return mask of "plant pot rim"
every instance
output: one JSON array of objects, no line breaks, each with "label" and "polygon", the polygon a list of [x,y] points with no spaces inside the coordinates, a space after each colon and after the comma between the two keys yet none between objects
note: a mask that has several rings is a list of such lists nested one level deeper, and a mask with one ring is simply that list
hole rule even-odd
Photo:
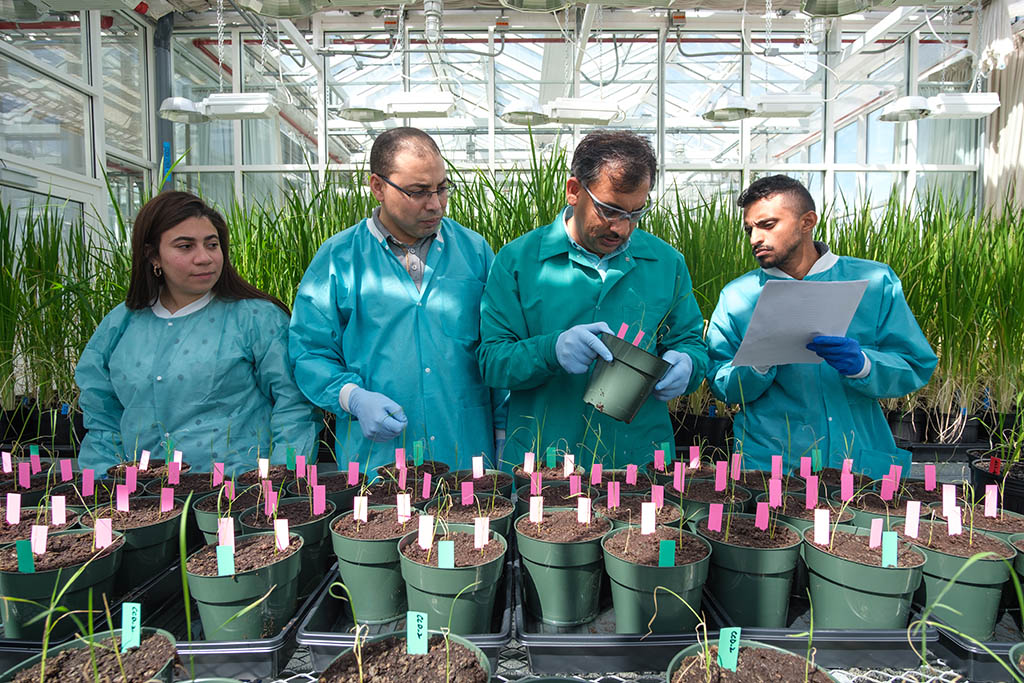
[{"label": "plant pot rim", "polygon": [[[733,547],[761,551],[785,551],[790,550],[801,545],[802,541],[801,533],[791,524],[782,520],[776,520],[776,525],[780,525],[789,530],[796,536],[797,540],[793,543],[783,546],[768,548],[758,548],[734,543],[726,540],[712,539],[705,536],[701,533],[700,523],[704,520],[709,518],[710,514],[702,514],[694,519],[695,529],[695,533],[710,542],[719,543]],[[748,518],[752,520],[756,519],[755,515],[747,513],[733,513],[734,516]],[[725,513],[723,516],[723,528],[725,523]]]},{"label": "plant pot rim", "polygon": [[[300,524],[292,525],[289,521],[289,529],[303,527],[332,520],[335,510],[331,509],[335,507],[334,503],[330,499],[325,499],[325,513]],[[309,502],[305,497],[285,497],[277,502],[278,509],[285,504],[301,503],[308,504]],[[241,512],[238,518],[240,523],[246,515],[255,510],[258,514],[263,505],[258,504],[257,505],[248,507]],[[272,531],[274,527],[265,527]],[[245,525],[253,528],[257,528],[247,524]]]},{"label": "plant pot rim", "polygon": [[682,531],[682,533],[698,540],[702,543],[706,551],[705,556],[684,564],[667,567],[644,565],[623,558],[608,550],[606,546],[606,542],[616,535],[622,532],[635,531],[639,528],[627,526],[614,529],[606,533],[601,539],[601,544],[602,550],[620,561],[634,566],[643,567],[650,569],[663,569],[670,570],[693,565],[705,561],[709,561],[713,551],[712,547],[708,539],[688,531]]},{"label": "plant pot rim", "polygon": [[[506,539],[491,528],[489,532],[491,541],[500,540],[503,551],[497,557],[482,563],[461,567],[454,567],[443,571],[477,571],[490,565],[503,562],[508,552],[508,543]],[[398,542],[398,550],[401,561],[410,563],[419,567],[442,570],[440,567],[424,564],[408,557],[402,552],[403,548],[417,540],[418,531],[412,531],[403,536]],[[456,531],[473,535],[475,529],[473,524],[451,523],[447,525],[449,531]],[[445,538],[438,536],[434,536],[434,544]]]},{"label": "plant pot rim", "polygon": [[[880,570],[912,571],[923,568],[927,563],[927,555],[918,547],[908,541],[904,541],[921,557],[921,563],[907,567],[893,566],[885,567],[878,565],[873,565],[843,557],[834,553],[830,548],[822,548],[808,538],[813,535],[813,527],[808,527],[801,536],[803,543],[810,548],[834,558],[871,569]],[[866,537],[870,536],[870,529],[863,527],[848,527],[840,530],[849,533]]]},{"label": "plant pot rim", "polygon": [[[0,570],[0,574],[15,576],[43,576],[81,566],[93,560],[100,551],[95,553],[79,563],[69,565],[49,570],[37,571],[29,574],[18,571],[10,571]],[[112,549],[104,557],[106,557],[120,549],[124,549],[125,543],[124,532],[116,530],[112,530],[112,545],[107,547]],[[87,534],[91,535],[93,532],[93,528],[77,528],[75,529],[66,529],[49,534],[50,538],[57,536],[70,535],[83,535]],[[15,543],[6,543],[0,546],[0,549],[6,549],[15,545]]]},{"label": "plant pot rim", "polygon": [[[981,530],[975,529],[974,533],[982,534],[989,538],[1000,542],[1004,545],[1010,548],[1013,554],[1007,557],[985,558],[978,559],[978,562],[1001,562],[1004,560],[1012,564],[1019,551],[1013,544],[1002,539],[987,533]],[[946,552],[942,550],[931,548],[917,543],[918,539],[911,539],[901,532],[900,536],[904,536],[911,545],[925,553],[931,552],[966,562],[977,553],[967,556],[960,555]],[[990,551],[978,551],[981,552],[992,552]],[[939,522],[928,522],[936,524]],[[923,525],[926,520],[922,520]]]},{"label": "plant pot rim", "polygon": [[[212,576],[201,574],[196,574],[187,569],[188,561],[199,553],[204,551],[210,544],[199,549],[187,556],[185,563],[186,575],[196,577],[199,579],[215,579],[228,578],[260,571],[279,563],[288,560],[294,555],[298,555],[302,549],[304,544],[304,539],[298,534],[289,530],[289,536],[290,542],[297,538],[300,542],[299,547],[287,555],[276,559],[262,566],[230,575],[220,576]],[[272,531],[268,532],[258,532],[238,535],[234,538],[237,547],[238,542],[254,537],[265,536],[275,537],[275,532]]]},{"label": "plant pot rim", "polygon": [[[353,513],[350,509],[336,514],[330,521],[328,525],[331,534],[350,541],[371,543],[384,542],[396,542],[409,533],[408,531],[404,531],[396,536],[384,538],[375,538],[371,539],[349,536],[337,532],[334,528],[335,522],[345,516]],[[367,510],[392,509],[398,509],[395,505],[378,504],[368,506]],[[409,520],[415,519],[420,515],[420,511],[416,508],[412,507],[412,516]]]},{"label": "plant pot rim", "polygon": [[[524,534],[522,534],[532,542],[545,543],[558,546],[568,546],[582,544],[587,544],[601,541],[603,537],[614,529],[614,525],[609,521],[606,520],[610,527],[600,535],[590,539],[574,541],[557,541],[538,538]],[[521,520],[525,519],[529,520],[529,512],[518,517],[513,521],[512,528],[519,535],[518,525]],[[550,508],[548,509],[569,510],[574,508]],[[600,519],[607,519],[594,516],[592,523]]]}]

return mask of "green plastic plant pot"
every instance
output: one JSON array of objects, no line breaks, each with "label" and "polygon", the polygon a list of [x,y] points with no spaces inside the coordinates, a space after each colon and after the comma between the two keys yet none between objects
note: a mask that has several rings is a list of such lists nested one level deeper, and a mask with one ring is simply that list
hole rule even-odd
[{"label": "green plastic plant pot", "polygon": [[[192,596],[197,601],[205,640],[216,641],[256,640],[276,635],[295,612],[298,594],[297,579],[302,561],[301,549],[258,569],[227,576],[202,576],[187,572],[188,585]],[[263,597],[269,591],[269,596],[254,609],[232,620],[240,611]],[[236,537],[236,544],[254,536],[274,536],[273,532],[260,532]],[[290,532],[290,537],[303,539],[297,532]]]},{"label": "green plastic plant pot", "polygon": [[[988,529],[983,529],[975,523],[975,529],[981,531],[986,534],[995,537],[1012,544],[1011,537],[1016,535],[1024,539],[1024,532],[1013,533]],[[1006,509],[998,511],[1007,517],[1024,520],[1024,514],[1017,513]],[[941,503],[933,503],[929,507],[936,512],[936,516],[941,516]],[[967,514],[963,514],[963,525],[966,530],[970,523],[970,518]],[[977,520],[980,513],[975,510],[975,520]]]},{"label": "green plastic plant pot", "polygon": [[[351,595],[352,607],[357,622],[363,624],[376,624],[390,621],[404,614],[407,610],[405,582],[402,576],[398,548],[400,536],[387,539],[358,539],[340,535],[333,528],[334,521],[341,516],[337,514],[328,526],[331,536],[333,549],[338,562],[341,579]],[[396,510],[395,506],[371,506],[370,509]]]},{"label": "green plastic plant pot", "polygon": [[[325,495],[326,500],[334,504],[336,513],[352,510],[354,499],[359,492],[361,484],[333,491],[326,490]],[[288,483],[285,488],[288,497],[306,497],[307,493],[302,490],[302,484],[307,480],[295,480]],[[342,478],[347,478],[347,472],[318,474],[318,483],[323,483],[325,479]]]},{"label": "green plastic plant pot", "polygon": [[[24,599],[37,603],[43,607],[22,602],[2,600],[4,634],[6,638],[42,641],[45,628],[45,619],[29,624],[30,621],[49,607],[52,597],[66,585],[83,565],[79,564],[55,570],[34,573],[0,572],[0,596]],[[99,609],[104,593],[110,601],[114,596],[115,576],[123,561],[125,544],[122,543],[110,553],[92,560],[66,592],[59,604],[73,611],[85,611],[88,607],[88,595],[92,589],[94,609]],[[77,630],[71,618],[64,618],[55,624],[51,638],[67,637]],[[93,529],[73,529],[57,533],[52,536],[72,534],[93,536]],[[123,533],[114,531],[112,535],[115,541],[123,538]],[[86,619],[84,613],[79,619]]]},{"label": "green plastic plant pot", "polygon": [[[513,517],[517,519],[522,516],[528,514],[529,510],[530,492],[530,484],[528,483],[516,489],[516,507]],[[575,509],[577,505],[574,498],[573,501],[564,505],[549,506],[545,505],[544,510],[565,509]],[[550,482],[545,486],[564,486],[568,493],[568,482],[555,481],[557,482]]]},{"label": "green plastic plant pot", "polygon": [[[485,680],[490,681],[492,677],[492,673],[489,661],[486,654],[477,646],[470,641],[463,637],[454,633],[450,633],[447,637],[450,641],[458,644],[470,650],[475,656],[486,675]],[[385,639],[391,637],[395,637],[405,641],[405,633],[403,632],[387,633],[378,635],[367,638],[365,642],[368,643]],[[325,669],[325,671],[331,667],[335,661],[352,653],[354,648],[347,648],[338,655]],[[431,629],[427,631],[429,636],[440,635],[444,635],[436,629]]]},{"label": "green plastic plant pot", "polygon": [[[220,516],[216,511],[212,512],[200,510],[196,506],[202,499],[219,496],[220,492],[214,492],[197,498],[193,497],[190,513],[203,535],[206,544],[218,544],[218,520]],[[231,516],[234,521],[234,532],[236,536],[243,533],[239,520],[242,510],[233,507]],[[227,512],[229,500],[222,499],[223,512]]]},{"label": "green plastic plant pot", "polygon": [[[703,644],[698,643],[689,646],[679,652],[671,661],[666,673],[666,681],[671,681],[673,676],[685,658],[703,653]],[[791,656],[803,659],[800,655],[795,654],[781,648],[751,640],[740,639],[740,648],[749,647],[773,650]],[[836,681],[827,671],[821,667],[812,664],[810,668],[829,678],[829,680]],[[737,670],[737,680],[742,680],[743,671]]]},{"label": "green plastic plant pot", "polygon": [[[776,524],[792,531],[796,536],[795,542],[783,548],[749,548],[705,537],[698,527],[697,533],[708,541],[712,548],[711,564],[707,584],[715,598],[737,625],[743,627],[786,628],[790,592],[795,568],[799,559],[801,540],[796,528],[778,520]],[[753,519],[753,515],[736,515],[736,517],[748,517]],[[723,530],[727,523],[723,517]]]},{"label": "green plastic plant pot", "polygon": [[[410,611],[424,612],[428,615],[427,628],[448,628],[450,632],[464,635],[490,632],[493,609],[507,551],[507,543],[504,537],[491,530],[490,541],[501,543],[501,555],[483,565],[445,569],[425,565],[412,561],[401,552],[402,548],[417,542],[418,532],[407,534],[398,544],[402,576],[406,584],[407,603]],[[453,532],[474,533],[474,524],[448,524],[447,528]]]},{"label": "green plastic plant pot", "polygon": [[656,383],[663,377],[670,367],[669,363],[612,334],[601,333],[600,337],[615,359],[610,363],[598,357],[584,393],[583,401],[612,418],[627,423],[631,422],[650,395]]},{"label": "green plastic plant pot", "polygon": [[[803,543],[801,551],[808,568],[810,589],[816,628],[833,629],[868,629],[901,630],[907,627],[914,593],[921,584],[923,564],[916,567],[877,567],[851,561],[826,552],[810,542],[802,530]],[[871,531],[862,528],[845,530],[867,538]]]},{"label": "green plastic plant pot", "polygon": [[1021,667],[1020,662],[1022,656],[1024,656],[1024,642],[1018,643],[1011,648],[1007,656],[1011,667],[1018,675],[1024,678],[1024,668]]},{"label": "green plastic plant pot", "polygon": [[[42,660],[43,654],[41,653],[23,661],[0,675],[0,683],[4,683],[14,680],[18,673],[24,670],[32,668]],[[87,641],[76,638],[61,645],[49,648],[45,655],[49,661],[56,655],[63,651],[80,649],[88,647]],[[175,658],[173,654],[162,667],[150,680],[165,683],[171,683],[174,679],[174,668]],[[160,635],[168,639],[172,644],[177,645],[174,636],[170,633],[161,629],[148,627],[141,627],[141,633],[142,639],[154,635]],[[95,633],[93,637],[93,641],[101,641],[108,637],[121,637],[121,629],[116,629]],[[47,681],[51,676],[47,675]]]},{"label": "green plastic plant pot", "polygon": [[1005,540],[1017,550],[1017,554],[1014,559],[1013,564],[1015,570],[1018,575],[1022,577],[1022,581],[1024,581],[1024,553],[1017,549],[1016,544],[1021,541],[1024,541],[1024,533],[1010,535],[1012,536]]},{"label": "green plastic plant pot", "polygon": [[[993,637],[1003,586],[1009,578],[1010,567],[999,558],[975,561],[956,579],[955,583],[934,607],[931,614],[958,631],[979,641],[990,641]],[[923,580],[915,595],[915,601],[927,608],[932,606],[942,591],[969,559],[931,549],[923,545],[914,544],[927,558],[923,573]],[[1015,554],[1008,559],[1012,566],[1016,558],[1017,550],[1007,543]],[[975,534],[983,533],[976,530]]]},{"label": "green plastic plant pot", "polygon": [[[630,563],[608,552],[606,542],[617,534],[629,532],[627,528],[620,528],[607,533],[602,540],[605,568],[610,580],[616,623],[616,632],[621,634],[652,633],[687,633],[696,627],[701,608],[701,594],[707,578],[711,555],[711,546],[705,539],[687,534],[699,540],[708,551],[705,557],[691,564],[668,567],[654,567]],[[657,587],[672,590],[687,603],[681,603],[676,597],[664,590],[654,593]]]},{"label": "green plastic plant pot", "polygon": [[[507,540],[511,529],[511,523],[513,518],[517,517],[514,505],[506,514],[500,517],[490,517],[490,529],[496,532]],[[479,493],[475,495],[479,502],[481,509],[486,513],[490,499],[498,498],[507,501],[506,497],[490,494],[483,494]],[[432,507],[437,498],[427,502],[423,509],[429,514],[434,514],[437,508]],[[459,494],[455,494],[454,498]]]},{"label": "green plastic plant pot", "polygon": [[522,515],[515,523],[517,546],[522,562],[524,603],[530,614],[547,624],[567,626],[586,623],[596,618],[599,610],[599,598],[604,565],[601,537],[586,541],[571,543],[556,543],[532,538],[517,531],[519,519],[528,519],[528,515]]},{"label": "green plastic plant pot", "polygon": [[[509,474],[493,469],[484,469],[484,477],[474,481],[474,489],[478,495],[487,494],[497,495],[511,500],[513,491],[516,486],[515,482],[515,478],[510,475],[510,482],[503,486],[495,486],[493,476],[500,474]],[[447,482],[453,496],[460,493],[454,485],[457,477],[471,475],[472,470],[458,470],[444,474],[443,479]]]},{"label": "green plastic plant pot", "polygon": [[[325,514],[318,518],[301,524],[289,525],[289,531],[297,534],[303,538],[303,545],[300,551],[301,559],[301,568],[298,578],[298,597],[306,597],[320,581],[333,560],[332,546],[327,542],[329,535],[329,524],[334,514],[333,503],[325,500]],[[254,506],[245,510],[239,517],[243,535],[269,531],[268,529],[250,526],[242,521],[250,512],[258,513],[263,506]],[[311,505],[310,499],[303,497],[284,498],[277,504],[302,503]]]},{"label": "green plastic plant pot", "polygon": [[[595,510],[598,504],[607,505],[607,496],[602,496],[594,501],[595,511],[595,515],[605,518],[611,523],[613,531],[631,526],[639,528],[641,521],[639,517],[634,518],[631,522],[624,520],[618,519]],[[671,496],[666,491],[664,503],[665,506],[674,506],[680,509],[680,515],[682,511],[679,501]],[[621,497],[642,497],[649,498],[649,494],[645,493],[641,494],[637,493],[622,493]],[[678,519],[671,522],[661,523],[665,526],[678,526]]]}]

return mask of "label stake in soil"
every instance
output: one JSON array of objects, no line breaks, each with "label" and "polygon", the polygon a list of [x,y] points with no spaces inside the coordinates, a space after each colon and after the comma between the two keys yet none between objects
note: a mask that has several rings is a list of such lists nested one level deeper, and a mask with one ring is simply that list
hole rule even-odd
[{"label": "label stake in soil", "polygon": [[218,545],[216,549],[217,557],[217,566],[218,576],[230,576],[235,574],[234,547],[226,545]]},{"label": "label stake in soil", "polygon": [[274,519],[274,527],[276,542],[276,546],[277,550],[282,551],[286,550],[290,544],[288,526],[288,519]]},{"label": "label stake in soil", "polygon": [[428,550],[433,546],[434,518],[432,515],[422,515],[419,517],[418,536],[418,544],[423,550]]},{"label": "label stake in soil", "polygon": [[715,491],[724,491],[726,488],[727,469],[728,463],[723,460],[716,462]]},{"label": "label stake in soil", "polygon": [[270,463],[269,459],[259,458],[258,461],[258,472],[260,479],[267,479],[269,475],[269,467]]},{"label": "label stake in soil", "polygon": [[116,492],[116,509],[119,511],[129,511],[129,501],[128,496],[130,492],[129,487],[125,484],[118,484],[115,486]]},{"label": "label stake in soil", "polygon": [[92,496],[94,493],[94,485],[95,473],[93,469],[84,469],[82,472],[82,496]]},{"label": "label stake in soil", "polygon": [[474,492],[474,486],[472,481],[463,481],[461,484],[461,502],[462,506],[468,506],[473,504]]},{"label": "label stake in soil", "polygon": [[472,475],[474,479],[478,479],[484,477],[483,456],[474,456],[472,459]]},{"label": "label stake in soil", "polygon": [[853,476],[851,472],[843,472],[841,475],[841,498],[842,502],[847,502],[853,497]]},{"label": "label stake in soil", "polygon": [[581,497],[577,499],[578,506],[577,513],[577,523],[590,525],[591,521],[591,514],[592,510],[591,503],[591,499],[586,497]]},{"label": "label stake in soil", "polygon": [[317,471],[317,465],[313,464],[309,464],[306,468],[306,477],[310,486],[314,486],[318,484]]},{"label": "label stake in soil", "polygon": [[40,454],[38,445],[30,445],[30,456],[31,472],[33,475],[41,472],[41,467]]},{"label": "label stake in soil", "polygon": [[811,458],[803,455],[800,459],[800,476],[805,479],[811,475]]},{"label": "label stake in soil", "polygon": [[286,451],[286,465],[287,469],[294,471],[296,470],[296,456],[294,447],[288,447]]},{"label": "label stake in soil", "polygon": [[26,489],[30,487],[30,463],[22,462],[18,464],[18,479],[19,487]]},{"label": "label stake in soil", "polygon": [[64,482],[70,481],[73,477],[71,459],[60,459],[60,465],[61,481]]},{"label": "label stake in soil", "polygon": [[535,468],[535,454],[532,452],[525,452],[524,454],[523,471],[528,474],[532,474]]},{"label": "label stake in soil", "polygon": [[66,497],[62,495],[52,496],[50,500],[51,504],[51,520],[54,525],[63,526],[66,522]]},{"label": "label stake in soil", "polygon": [[962,526],[961,509],[958,507],[953,507],[947,519],[947,533],[949,536],[962,535]]},{"label": "label stake in soil", "polygon": [[218,542],[220,546],[234,547],[234,519],[230,517],[218,518]]},{"label": "label stake in soil", "polygon": [[921,501],[908,501],[906,506],[905,527],[905,532],[908,537],[914,538],[918,537]]},{"label": "label stake in soil", "polygon": [[659,567],[670,567],[675,566],[676,541],[672,540],[661,540],[659,543]]},{"label": "label stake in soil", "polygon": [[580,475],[569,475],[569,489],[570,495],[579,495],[582,491],[582,481]]},{"label": "label stake in soil", "polygon": [[540,472],[532,472],[530,478],[530,490],[531,496],[536,496],[541,494],[542,480],[542,476]]},{"label": "label stake in soil", "polygon": [[30,541],[27,539],[16,541],[16,548],[18,567],[19,573],[35,573],[35,566]]},{"label": "label stake in soil", "polygon": [[740,645],[741,627],[722,628],[720,634],[717,661],[719,667],[735,672],[737,668]]},{"label": "label stake in soil", "polygon": [[666,469],[665,460],[665,451],[661,449],[656,449],[654,452],[654,462],[655,470],[663,473]]},{"label": "label stake in soil", "polygon": [[641,505],[641,535],[649,535],[655,533],[656,521],[656,507],[654,502],[643,502]]},{"label": "label stake in soil", "polygon": [[759,501],[756,506],[755,527],[764,531],[768,529],[769,519],[769,503],[764,501]]},{"label": "label stake in soil", "polygon": [[620,483],[616,481],[613,481],[608,483],[608,506],[610,510],[620,506]]},{"label": "label stake in soil", "polygon": [[3,473],[12,473],[12,464],[11,453],[4,451],[0,456],[2,460]]},{"label": "label stake in soil", "polygon": [[432,477],[431,473],[424,473],[422,487],[421,496],[423,500],[428,500],[431,496],[431,481]]},{"label": "label stake in soil", "polygon": [[20,523],[20,508],[21,494],[15,493],[8,493],[6,497],[6,520],[9,525],[15,525]]},{"label": "label stake in soil", "polygon": [[819,472],[823,469],[822,456],[821,452],[819,448],[814,448],[812,452],[812,468],[813,472]]},{"label": "label stake in soil", "polygon": [[806,479],[805,502],[805,509],[813,509],[817,506],[818,498],[818,476],[812,475]]},{"label": "label stake in soil", "polygon": [[322,515],[326,508],[326,485],[316,485],[312,487],[313,493],[313,505],[312,507],[314,515]]},{"label": "label stake in soil", "polygon": [[897,567],[897,533],[892,531],[887,531],[882,533],[882,567]]},{"label": "label stake in soil", "polygon": [[661,485],[652,485],[651,497],[652,501],[656,508],[661,509],[664,505],[664,487]]},{"label": "label stake in soil", "polygon": [[601,463],[594,463],[591,470],[590,483],[591,486],[600,486],[602,478],[603,467]]},{"label": "label stake in soil", "polygon": [[626,480],[627,484],[634,485],[637,483],[637,466],[634,464],[628,464],[626,470]]},{"label": "label stake in soil", "polygon": [[690,446],[689,451],[689,466],[691,469],[695,469],[699,468],[700,454],[700,450],[699,446]]},{"label": "label stake in soil", "polygon": [[181,461],[176,461],[168,464],[168,483],[172,485],[177,485],[180,483]]},{"label": "label stake in soil", "polygon": [[829,508],[820,508],[814,510],[814,530],[813,535],[814,543],[821,545],[829,545]]},{"label": "label stake in soil", "polygon": [[438,566],[441,569],[455,569],[454,541],[448,540],[443,540],[438,542],[438,556],[437,554]]},{"label": "label stake in soil", "polygon": [[48,528],[46,525],[32,525],[30,532],[31,549],[34,555],[42,555],[46,552]]},{"label": "label stake in soil", "polygon": [[987,484],[985,490],[984,516],[993,518],[997,516],[998,492],[998,484]]},{"label": "label stake in soil", "polygon": [[709,506],[708,530],[721,532],[721,526],[724,507],[724,504],[720,503],[711,503]]},{"label": "label stake in soil", "polygon": [[777,508],[781,506],[782,500],[782,483],[781,479],[774,479],[774,478],[769,481],[769,506],[772,508]]},{"label": "label stake in soil", "polygon": [[681,462],[677,461],[674,463],[673,474],[673,487],[678,492],[682,492],[684,487],[685,470],[683,470]]},{"label": "label stake in soil", "polygon": [[529,520],[531,523],[540,524],[543,518],[543,496],[532,496],[530,499]]},{"label": "label stake in soil", "polygon": [[160,509],[161,513],[170,511],[173,507],[174,503],[173,498],[174,490],[173,488],[161,487],[161,496]]},{"label": "label stake in soil", "polygon": [[213,469],[212,486],[219,486],[223,483],[224,477],[224,463],[215,462],[213,465]]},{"label": "label stake in soil", "polygon": [[490,523],[489,517],[476,517],[474,520],[474,549],[482,549],[489,543]]},{"label": "label stake in soil", "polygon": [[741,475],[742,457],[740,453],[732,453],[732,460],[730,476],[735,481],[739,480]]},{"label": "label stake in soil", "polygon": [[130,649],[139,647],[141,639],[141,603],[126,602],[122,604],[121,645],[121,652],[124,653]]},{"label": "label stake in soil", "polygon": [[400,524],[404,524],[410,520],[412,516],[411,509],[411,494],[396,494],[396,505],[397,519]]},{"label": "label stake in soil", "polygon": [[406,469],[406,464],[405,453],[404,448],[395,448],[395,465],[397,470]]},{"label": "label stake in soil", "polygon": [[936,485],[936,469],[934,464],[927,464],[924,466],[925,488],[926,491],[931,491],[935,489]]},{"label": "label stake in soil", "polygon": [[844,458],[842,464],[841,474],[852,474],[852,470],[853,460],[849,458]]},{"label": "label stake in soil", "polygon": [[956,487],[952,484],[943,484],[942,491],[942,513],[943,517],[949,517],[953,508],[956,507]]},{"label": "label stake in soil", "polygon": [[888,501],[892,500],[895,491],[895,487],[893,482],[889,475],[883,475],[880,496],[884,501]]},{"label": "label stake in soil", "polygon": [[869,539],[869,548],[875,548],[879,546],[881,542],[882,532],[882,527],[884,520],[881,518],[875,518],[871,520]]},{"label": "label stake in soil", "polygon": [[137,489],[138,479],[138,468],[135,466],[128,466],[125,470],[125,485],[130,493],[135,493]]},{"label": "label stake in soil", "polygon": [[422,440],[418,440],[413,443],[413,452],[414,466],[420,466],[423,464],[424,454],[424,446]]},{"label": "label stake in soil", "polygon": [[555,447],[549,446],[546,450],[546,465],[548,469],[554,469],[556,465],[556,456]]},{"label": "label stake in soil", "polygon": [[356,496],[353,500],[353,517],[358,521],[363,522],[367,522],[368,504],[368,496]]},{"label": "label stake in soil", "polygon": [[354,486],[358,484],[359,480],[359,466],[358,462],[348,462],[348,473],[347,484],[350,486]]},{"label": "label stake in soil", "polygon": [[183,452],[180,450],[173,450],[172,463],[176,463],[180,466],[183,461]]},{"label": "label stake in soil", "polygon": [[406,616],[407,630],[407,654],[414,655],[426,655],[428,651],[428,641],[427,614],[422,612],[408,611]]},{"label": "label stake in soil", "polygon": [[96,549],[103,549],[112,544],[112,519],[106,518],[104,519],[96,519],[94,525],[94,541]]},{"label": "label stake in soil", "polygon": [[301,479],[306,478],[307,467],[305,460],[305,456],[301,455],[296,455],[296,479]]}]

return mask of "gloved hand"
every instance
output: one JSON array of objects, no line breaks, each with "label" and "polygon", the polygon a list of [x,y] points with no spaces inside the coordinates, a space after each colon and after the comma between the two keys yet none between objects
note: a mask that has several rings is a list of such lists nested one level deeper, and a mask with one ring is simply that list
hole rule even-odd
[{"label": "gloved hand", "polygon": [[692,360],[689,354],[678,352],[674,350],[667,350],[661,358],[672,365],[654,388],[653,395],[659,400],[667,402],[684,393],[691,377],[692,371]]},{"label": "gloved hand", "polygon": [[865,363],[865,357],[858,342],[850,337],[822,336],[816,336],[811,343],[807,344],[806,348],[816,353],[841,374],[847,376],[855,375],[863,370]]},{"label": "gloved hand", "polygon": [[348,398],[349,411],[359,422],[360,427],[365,438],[378,442],[388,441],[395,438],[406,428],[408,421],[402,409],[399,405],[383,394],[369,391],[361,388],[354,388]]},{"label": "gloved hand", "polygon": [[561,333],[557,339],[555,347],[556,357],[560,365],[570,374],[581,374],[586,372],[595,358],[599,356],[608,362],[613,362],[613,355],[597,335],[601,332],[611,333],[611,329],[605,321],[592,323],[576,325]]}]

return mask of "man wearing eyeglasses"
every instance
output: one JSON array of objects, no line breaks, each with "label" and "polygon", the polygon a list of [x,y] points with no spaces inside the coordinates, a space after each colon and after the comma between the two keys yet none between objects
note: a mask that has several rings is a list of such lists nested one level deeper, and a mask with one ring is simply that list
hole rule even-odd
[{"label": "man wearing eyeglasses", "polygon": [[289,350],[298,386],[312,403],[337,414],[336,456],[339,466],[358,460],[363,471],[393,461],[395,448],[404,448],[412,461],[416,441],[422,442],[424,457],[468,468],[474,455],[482,455],[492,464],[504,417],[499,391],[491,392],[483,383],[474,357],[479,343],[479,303],[493,253],[484,238],[443,215],[453,186],[436,143],[425,131],[401,126],[380,134],[371,146],[369,188],[379,205],[368,218],[328,239],[315,255],[298,288],[291,321]]},{"label": "man wearing eyeglasses", "polygon": [[[524,452],[546,453],[549,446],[575,453],[577,463],[602,462],[608,467],[651,461],[654,449],[674,439],[665,402],[697,388],[709,362],[702,336],[703,323],[683,256],[668,244],[638,227],[650,207],[649,193],[657,171],[654,153],[647,140],[626,131],[591,132],[576,147],[566,188],[567,206],[551,224],[534,230],[501,248],[490,273],[481,306],[481,343],[478,356],[485,383],[510,389],[506,461],[521,462]],[[582,400],[592,364],[598,356],[610,362],[613,356],[598,335],[620,330],[625,324],[627,338],[671,364],[631,423],[621,423],[599,412]]]}]

